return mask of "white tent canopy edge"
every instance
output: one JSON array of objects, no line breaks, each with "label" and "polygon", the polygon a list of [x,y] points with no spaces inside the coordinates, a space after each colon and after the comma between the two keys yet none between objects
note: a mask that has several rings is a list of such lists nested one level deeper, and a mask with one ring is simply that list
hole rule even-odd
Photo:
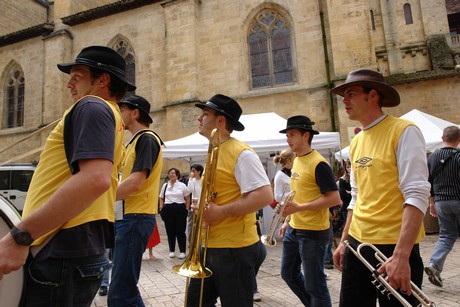
[{"label": "white tent canopy edge", "polygon": [[[288,148],[285,135],[278,132],[286,127],[286,119],[273,112],[263,113],[246,115],[242,115],[240,119],[246,129],[242,131],[234,131],[232,134],[233,137],[251,146],[261,158],[273,156],[273,154],[280,151]],[[208,148],[208,140],[197,132],[193,134],[179,139],[164,142],[166,146],[163,150],[163,158],[170,159],[183,159],[190,162],[195,161],[205,161]],[[337,150],[340,146],[340,137],[338,132],[320,132],[320,134],[314,136],[312,143],[312,148],[316,149],[327,158]]]}]

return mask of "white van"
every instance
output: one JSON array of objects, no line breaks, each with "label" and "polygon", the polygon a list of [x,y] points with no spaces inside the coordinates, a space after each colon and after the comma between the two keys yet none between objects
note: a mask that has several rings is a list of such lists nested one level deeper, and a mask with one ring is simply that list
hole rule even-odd
[{"label": "white van", "polygon": [[32,177],[33,174],[36,168],[36,165],[31,163],[12,163],[0,167],[0,194],[12,203],[21,215],[23,210],[25,200]]}]

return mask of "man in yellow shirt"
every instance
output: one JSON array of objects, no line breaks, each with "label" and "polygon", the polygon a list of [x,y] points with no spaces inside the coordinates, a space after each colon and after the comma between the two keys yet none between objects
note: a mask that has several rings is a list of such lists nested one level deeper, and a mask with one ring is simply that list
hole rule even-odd
[{"label": "man in yellow shirt", "polygon": [[330,238],[329,208],[340,203],[340,198],[337,185],[331,168],[324,158],[316,151],[311,148],[312,137],[320,133],[312,128],[313,122],[306,116],[299,115],[288,118],[286,128],[279,132],[287,135],[287,142],[292,152],[296,154],[291,172],[290,190],[296,192],[293,202],[288,202],[282,214],[289,216],[285,221],[280,230],[280,235],[284,237],[281,265],[281,276],[291,289],[295,293],[305,306],[320,307],[331,307],[331,301],[324,271],[324,261],[327,243]]},{"label": "man in yellow shirt", "polygon": [[122,166],[121,181],[117,190],[117,200],[123,200],[123,218],[115,222],[116,235],[115,247],[113,251],[113,262],[112,277],[108,299],[108,306],[144,306],[143,301],[137,286],[140,274],[143,254],[156,223],[155,215],[158,211],[158,189],[161,175],[162,163],[161,138],[153,131],[148,129],[153,119],[149,116],[150,104],[144,97],[133,95],[124,99],[119,103],[122,116],[126,129],[132,133],[132,137],[126,146],[126,153]]},{"label": "man in yellow shirt", "polygon": [[48,137],[38,165],[31,182],[23,213],[23,221],[8,234],[0,240],[0,278],[11,270],[15,270],[25,263],[31,244],[34,257],[30,257],[26,264],[27,282],[25,297],[25,305],[44,306],[59,306],[90,305],[101,283],[101,275],[111,267],[105,253],[106,247],[113,247],[114,235],[113,227],[114,217],[114,205],[123,151],[123,123],[117,102],[122,99],[128,90],[134,90],[135,86],[127,80],[125,59],[115,51],[105,46],[92,46],[83,49],[72,63],[58,64],[59,70],[70,75],[67,86],[75,103],[65,112],[63,117]]},{"label": "man in yellow shirt", "polygon": [[[217,93],[207,103],[195,105],[203,110],[198,119],[199,134],[209,138],[213,129],[217,128],[221,134],[221,140],[215,178],[214,190],[217,194],[215,199],[207,205],[203,218],[204,222],[210,226],[206,262],[206,266],[213,272],[212,276],[204,279],[203,300],[203,306],[214,306],[219,296],[222,306],[253,306],[253,278],[255,274],[255,266],[259,256],[261,245],[256,227],[255,212],[272,201],[273,195],[268,177],[257,154],[247,145],[230,136],[233,130],[242,131],[245,127],[238,121],[243,110],[234,99]],[[188,294],[188,306],[199,306],[201,279],[191,279]]]},{"label": "man in yellow shirt", "polygon": [[[334,265],[342,271],[342,282],[340,298],[340,306],[375,306],[377,298],[381,306],[400,306],[399,300],[392,296],[390,300],[386,295],[382,295],[371,283],[373,279],[372,274],[356,256],[342,244],[346,239],[355,250],[360,243],[366,242],[373,244],[389,258],[378,269],[379,273],[387,277],[390,284],[394,289],[398,289],[405,299],[416,306],[416,300],[411,294],[411,279],[420,288],[423,278],[423,265],[419,250],[419,242],[424,236],[422,221],[427,208],[430,185],[427,180],[428,174],[424,139],[419,129],[413,123],[383,113],[382,107],[394,107],[400,103],[400,97],[396,90],[385,82],[384,78],[379,72],[368,69],[359,69],[349,73],[345,82],[331,91],[343,97],[343,102],[349,118],[360,122],[364,129],[354,137],[350,145],[351,175],[352,199],[348,208],[348,214],[341,241],[334,254]],[[376,265],[374,251],[369,248],[362,251],[372,264]]]}]

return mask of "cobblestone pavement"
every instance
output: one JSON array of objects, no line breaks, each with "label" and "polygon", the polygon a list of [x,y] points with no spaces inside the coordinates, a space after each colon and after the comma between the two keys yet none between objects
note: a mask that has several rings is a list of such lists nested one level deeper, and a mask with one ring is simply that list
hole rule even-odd
[{"label": "cobblestone pavement", "polygon": [[[169,251],[163,222],[158,218],[161,243],[153,249],[156,260],[149,260],[148,251],[144,254],[139,288],[146,306],[183,306],[184,302],[185,283],[186,279],[172,272],[172,266],[183,262],[176,257],[172,259],[168,258]],[[257,278],[259,291],[263,300],[254,304],[254,306],[302,306],[301,302],[290,290],[280,276],[281,242],[272,248],[268,248],[267,256],[259,271]],[[460,306],[460,239],[456,244],[446,260],[445,267],[442,275],[444,287],[440,288],[431,284],[424,275],[423,292],[435,301],[438,307],[447,306]],[[340,283],[340,272],[335,269],[325,271],[329,274],[328,284],[333,306],[338,306]],[[422,257],[425,265],[428,263],[430,255],[438,236],[434,234],[426,237],[420,244]],[[97,294],[91,307],[107,306],[106,296],[102,297]]]}]

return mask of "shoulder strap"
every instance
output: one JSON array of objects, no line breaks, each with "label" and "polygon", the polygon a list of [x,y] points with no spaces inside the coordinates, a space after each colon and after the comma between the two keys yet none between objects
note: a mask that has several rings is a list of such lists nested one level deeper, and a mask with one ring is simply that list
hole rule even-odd
[{"label": "shoulder strap", "polygon": [[455,155],[459,153],[459,150],[457,150],[452,152],[443,159],[439,160],[440,163],[437,166],[431,173],[430,176],[430,182],[433,182],[434,180],[437,176],[444,166],[449,160],[451,158]]},{"label": "shoulder strap", "polygon": [[134,135],[133,135],[131,139],[126,145],[126,147],[131,143],[138,137],[139,137],[143,134],[147,132],[151,132],[152,133],[157,137],[159,141],[159,145],[162,146],[164,145],[164,143],[160,136],[154,131],[150,129],[143,129],[139,131]]}]

